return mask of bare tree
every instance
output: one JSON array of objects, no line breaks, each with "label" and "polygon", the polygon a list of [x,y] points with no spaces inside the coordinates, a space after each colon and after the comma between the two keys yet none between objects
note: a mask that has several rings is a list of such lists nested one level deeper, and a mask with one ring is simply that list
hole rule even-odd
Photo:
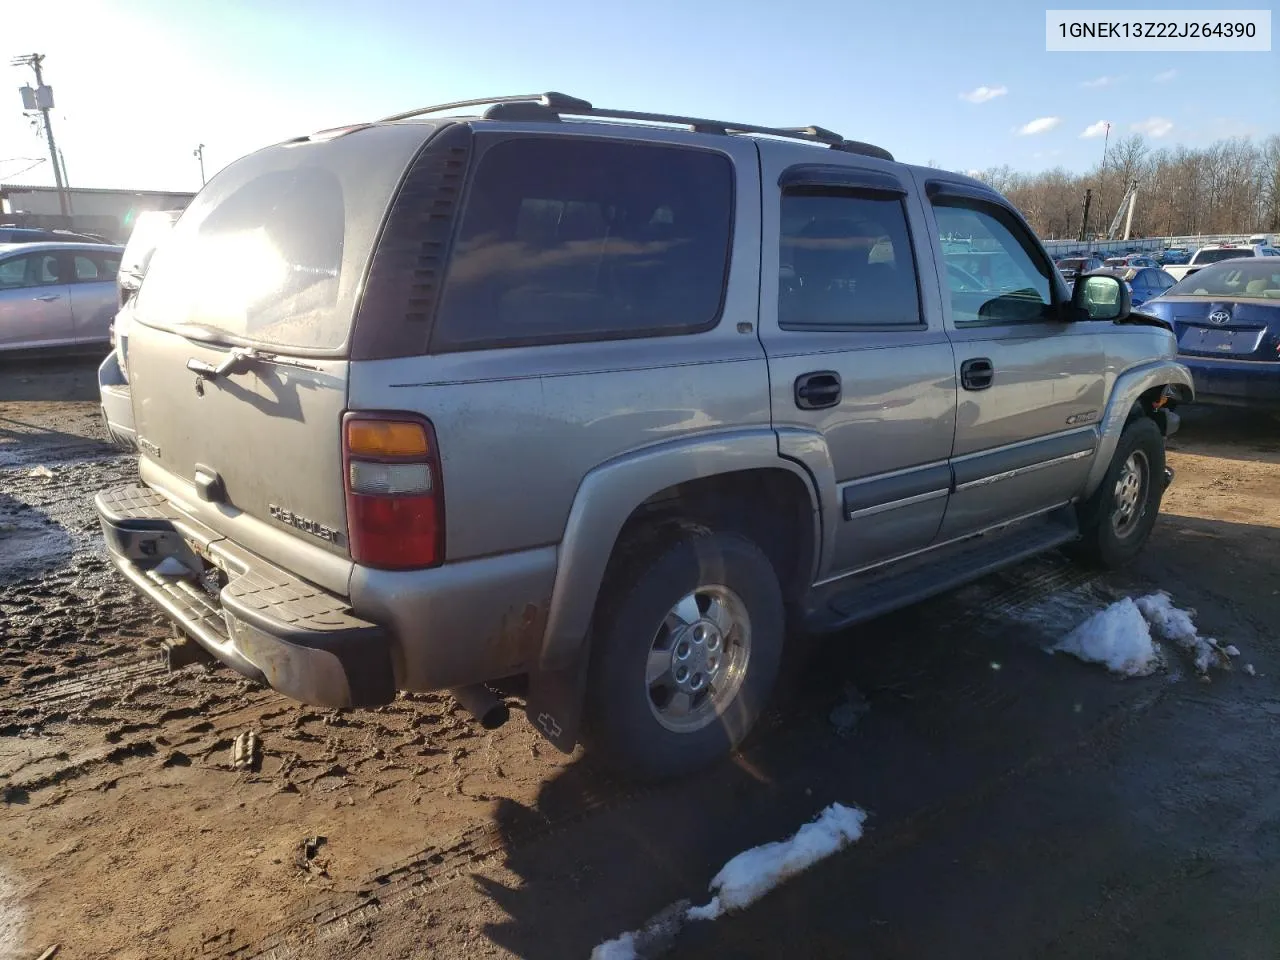
[{"label": "bare tree", "polygon": [[1022,174],[1005,165],[984,170],[978,177],[1010,198],[1042,237],[1067,238],[1077,235],[1085,189],[1093,190],[1090,232],[1104,231],[1132,181],[1138,181],[1139,193],[1133,223],[1134,235],[1149,236],[1267,231],[1280,231],[1280,136],[1273,136],[1257,145],[1246,138],[1220,141],[1200,150],[1182,146],[1153,152],[1144,137],[1136,134],[1120,140],[1108,151],[1106,162],[1080,175],[1059,168],[1035,174]]}]

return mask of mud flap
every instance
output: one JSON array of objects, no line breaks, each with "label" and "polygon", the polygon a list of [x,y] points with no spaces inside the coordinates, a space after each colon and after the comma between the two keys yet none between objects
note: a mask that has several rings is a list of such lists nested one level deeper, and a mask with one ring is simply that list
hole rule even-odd
[{"label": "mud flap", "polygon": [[528,719],[550,743],[563,753],[571,753],[577,743],[584,703],[588,660],[587,656],[579,656],[571,665],[560,669],[535,670],[530,673],[526,709]]}]

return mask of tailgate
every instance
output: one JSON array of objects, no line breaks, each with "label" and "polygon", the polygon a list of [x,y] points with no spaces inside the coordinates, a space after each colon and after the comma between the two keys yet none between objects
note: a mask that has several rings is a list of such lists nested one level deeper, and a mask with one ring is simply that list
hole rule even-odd
[{"label": "tailgate", "polygon": [[193,202],[156,251],[136,298],[128,361],[143,480],[175,499],[208,528],[305,579],[345,595],[350,571],[340,421],[346,406],[351,332],[363,285],[387,212],[415,158],[437,128],[430,123],[354,127],[300,138],[246,156],[219,173]]},{"label": "tailgate", "polygon": [[[340,423],[347,396],[347,361],[309,358],[303,367],[256,359],[239,371],[211,379],[188,370],[188,361],[215,367],[227,357],[228,349],[195,342],[175,333],[136,325],[129,345],[137,443],[151,473],[167,491],[189,502],[198,519],[216,531],[243,541],[245,546],[288,567],[267,532],[304,537],[313,545],[340,555],[347,554]],[[265,525],[257,537],[239,515],[257,519]]]}]

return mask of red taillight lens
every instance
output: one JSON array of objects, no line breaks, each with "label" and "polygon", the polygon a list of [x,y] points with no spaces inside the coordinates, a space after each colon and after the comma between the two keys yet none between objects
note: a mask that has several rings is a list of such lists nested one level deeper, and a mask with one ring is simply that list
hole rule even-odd
[{"label": "red taillight lens", "polygon": [[343,423],[344,468],[349,538],[352,557],[357,564],[386,569],[411,569],[438,565],[444,560],[444,524],[443,501],[435,436],[429,421],[406,414],[349,414]]}]

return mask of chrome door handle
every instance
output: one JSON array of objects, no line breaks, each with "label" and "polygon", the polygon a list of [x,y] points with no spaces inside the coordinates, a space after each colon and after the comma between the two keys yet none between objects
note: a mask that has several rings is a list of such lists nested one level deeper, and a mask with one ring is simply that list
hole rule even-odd
[{"label": "chrome door handle", "polygon": [[49,295],[34,297],[33,300],[40,302],[52,302],[60,299],[60,295],[54,294],[56,295]]}]

